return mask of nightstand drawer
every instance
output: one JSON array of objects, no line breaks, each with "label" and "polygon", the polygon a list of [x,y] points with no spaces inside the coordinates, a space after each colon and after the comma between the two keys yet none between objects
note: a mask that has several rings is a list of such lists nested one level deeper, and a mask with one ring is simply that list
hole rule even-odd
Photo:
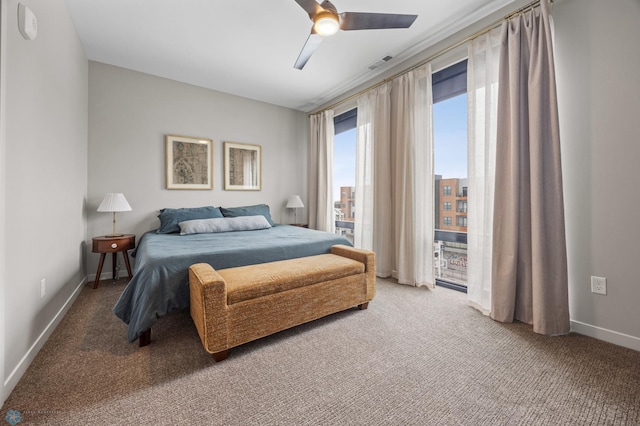
[{"label": "nightstand drawer", "polygon": [[97,237],[93,238],[93,246],[92,251],[99,253],[120,252],[125,250],[129,250],[135,248],[135,236],[131,235],[125,235],[121,237],[111,237],[107,236],[103,237]]}]

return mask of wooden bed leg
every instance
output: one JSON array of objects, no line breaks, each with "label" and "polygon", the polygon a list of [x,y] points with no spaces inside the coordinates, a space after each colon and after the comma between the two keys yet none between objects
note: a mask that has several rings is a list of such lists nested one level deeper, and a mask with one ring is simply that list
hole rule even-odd
[{"label": "wooden bed leg", "polygon": [[214,359],[217,363],[226,359],[228,355],[228,350],[223,350],[225,351],[218,352],[213,354]]},{"label": "wooden bed leg", "polygon": [[368,306],[369,302],[365,302],[365,303],[358,305],[358,309],[360,310],[364,310],[368,308]]},{"label": "wooden bed leg", "polygon": [[139,338],[139,347],[141,347],[149,345],[151,341],[151,328],[149,328],[142,333]]}]

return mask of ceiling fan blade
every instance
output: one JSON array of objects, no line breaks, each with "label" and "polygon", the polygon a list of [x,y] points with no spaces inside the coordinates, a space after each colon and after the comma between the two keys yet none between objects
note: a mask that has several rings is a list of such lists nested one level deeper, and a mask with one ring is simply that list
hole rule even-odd
[{"label": "ceiling fan blade", "polygon": [[340,22],[340,29],[345,30],[387,29],[390,28],[409,28],[417,18],[417,15],[395,14],[371,13],[345,12],[339,14]]},{"label": "ceiling fan blade", "polygon": [[294,67],[300,70],[302,70],[305,65],[321,42],[323,37],[318,34],[312,29],[312,31],[307,40],[302,50],[299,55]]},{"label": "ceiling fan blade", "polygon": [[314,0],[295,0],[309,15],[312,20],[313,20],[317,13],[322,12],[324,9]]}]

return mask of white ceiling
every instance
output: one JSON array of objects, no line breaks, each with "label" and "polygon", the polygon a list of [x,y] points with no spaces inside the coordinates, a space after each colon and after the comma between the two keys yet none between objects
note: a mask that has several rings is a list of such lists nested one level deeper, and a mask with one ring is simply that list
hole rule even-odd
[{"label": "white ceiling", "polygon": [[[312,24],[306,12],[293,0],[65,0],[82,42],[88,59],[290,108],[309,112],[457,31],[509,4],[515,0],[337,0],[333,2],[339,12],[367,12],[417,14],[418,18],[410,29],[395,29],[340,32],[324,40],[302,71],[292,67],[310,32]],[[389,54],[395,58],[374,71],[368,69],[369,65]]]}]

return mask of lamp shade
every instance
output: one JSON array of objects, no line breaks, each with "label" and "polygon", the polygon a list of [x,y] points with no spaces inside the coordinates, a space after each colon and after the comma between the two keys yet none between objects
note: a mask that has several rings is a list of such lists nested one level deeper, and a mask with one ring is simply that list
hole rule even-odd
[{"label": "lamp shade", "polygon": [[287,203],[286,208],[301,208],[305,207],[299,195],[294,195],[290,196]]},{"label": "lamp shade", "polygon": [[107,193],[101,203],[96,210],[99,212],[112,212],[131,211],[132,209],[125,197],[122,193]]}]

